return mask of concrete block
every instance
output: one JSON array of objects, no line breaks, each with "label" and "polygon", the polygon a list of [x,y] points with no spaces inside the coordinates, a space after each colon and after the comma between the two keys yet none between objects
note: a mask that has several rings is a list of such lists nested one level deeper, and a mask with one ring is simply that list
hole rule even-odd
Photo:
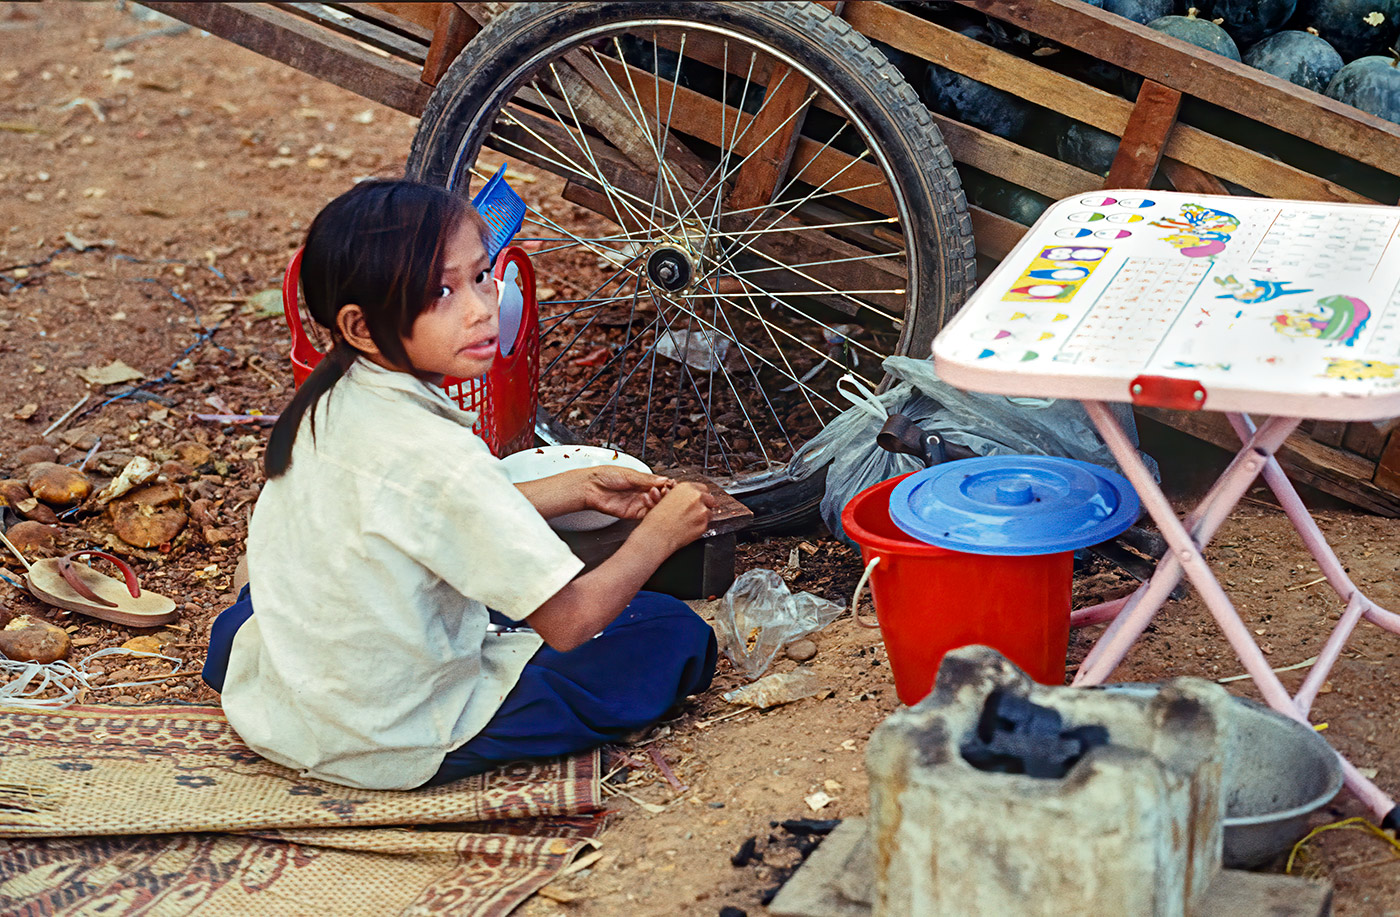
[{"label": "concrete block", "polygon": [[[1220,866],[1223,809],[1221,771],[1231,698],[1220,686],[1198,679],[1176,679],[1149,698],[1036,684],[994,650],[967,646],[945,657],[933,692],[917,705],[894,712],[873,734],[867,753],[871,792],[870,830],[874,877],[873,917],[1003,917],[1007,914],[1047,917],[1098,914],[1186,917],[1196,912]],[[987,700],[997,690],[1058,712],[1066,728],[1095,725],[1107,728],[1109,743],[1089,750],[1060,780],[978,770],[963,757],[961,746],[975,734]]]},{"label": "concrete block", "polygon": [[[775,917],[871,917],[874,879],[867,823],[863,818],[846,819],[831,833],[784,886],[768,908]],[[1193,917],[1331,917],[1331,884],[1282,875],[1223,870],[1216,874]]]}]

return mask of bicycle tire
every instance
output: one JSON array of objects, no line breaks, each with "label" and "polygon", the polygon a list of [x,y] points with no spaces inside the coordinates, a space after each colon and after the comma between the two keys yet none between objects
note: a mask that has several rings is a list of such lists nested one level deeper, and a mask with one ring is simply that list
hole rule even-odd
[{"label": "bicycle tire", "polygon": [[[672,109],[668,110],[665,126],[661,124],[661,98],[656,98],[656,160],[666,161],[666,137],[674,136],[689,156],[704,146],[676,127],[673,135],[674,101],[692,66],[703,77],[716,78],[687,57],[685,39],[723,41],[725,55],[722,64],[711,67],[725,80],[719,96],[727,107],[734,88],[728,82],[730,44],[757,57],[761,52],[774,69],[783,65],[823,93],[815,103],[816,91],[808,95],[802,130],[806,131],[816,116],[808,117],[811,112],[834,109],[860,141],[864,152],[850,154],[856,161],[868,155],[887,184],[894,209],[892,225],[898,225],[903,249],[889,263],[901,265],[907,276],[903,289],[875,288],[864,298],[884,303],[902,294],[902,318],[894,321],[885,341],[898,334],[892,347],[866,347],[878,358],[894,353],[927,356],[933,336],[962,303],[974,284],[975,264],[971,226],[956,169],[931,116],[901,75],[865,37],[819,4],[801,2],[743,3],[708,0],[682,0],[661,5],[623,2],[583,3],[528,3],[511,6],[489,22],[448,69],[428,102],[412,145],[406,174],[411,178],[468,190],[476,178],[471,174],[483,146],[517,162],[522,155],[520,123],[530,130],[535,121],[521,121],[547,109],[553,115],[540,121],[576,134],[583,142],[571,137],[580,155],[593,165],[594,176],[560,152],[561,147],[572,152],[563,138],[550,154],[556,172],[582,184],[602,185],[605,194],[611,193],[603,169],[588,152],[595,142],[606,139],[594,122],[579,118],[571,103],[566,107],[549,102],[551,94],[562,95],[567,103],[570,92],[558,73],[568,54],[590,56],[595,66],[609,73],[636,69],[622,38],[650,49],[657,88],[664,84],[672,87]],[[788,455],[776,462],[765,449],[761,461],[733,472],[744,456],[735,448],[732,463],[723,443],[764,442],[756,420],[750,437],[736,436],[720,422],[726,418],[706,411],[684,443],[692,446],[703,428],[707,463],[711,436],[726,463],[703,469],[756,511],[756,527],[760,530],[773,526],[789,529],[814,516],[821,496],[810,470],[799,477],[787,469]],[[762,396],[780,428],[795,415],[781,416],[764,381],[768,368],[754,369],[768,343],[735,340],[752,377],[738,382],[752,386]],[[834,287],[823,279],[820,286],[777,295],[817,305],[788,311],[810,314],[825,307],[837,294]],[[753,86],[746,77],[736,104],[735,129],[754,88],[763,90],[752,122],[756,122],[770,98],[777,98],[782,84]],[[809,355],[798,351],[815,347],[778,342],[776,334],[764,328],[789,372],[777,382],[799,377],[794,362]],[[714,376],[726,377],[743,419],[750,419],[736,380],[740,374],[723,366],[711,371],[706,392],[712,400],[719,385]],[[662,333],[674,342],[680,338],[668,319],[659,323],[642,358],[649,354],[654,373]],[[843,232],[844,223],[816,224],[821,244],[847,243],[849,236]],[[654,273],[646,277],[638,266],[631,312],[637,313],[639,292],[644,287],[654,300],[659,281]],[[636,367],[607,391],[614,415],[621,412],[623,390],[641,367],[640,357]],[[678,173],[668,165],[651,173],[653,215],[663,186]],[[676,33],[682,36],[671,81],[661,62],[664,40],[669,39],[674,50]],[[640,112],[646,104],[633,84],[631,100],[617,82],[612,84],[617,91],[617,107],[635,105]],[[835,134],[807,164],[836,150],[838,140],[846,144],[845,126],[833,129]],[[736,149],[725,149],[723,129],[715,168],[723,178]],[[660,437],[642,432],[640,444],[610,441],[646,458],[650,441]],[[669,229],[649,241],[648,261],[670,244]],[[702,316],[700,324],[706,344],[726,335],[716,319],[707,329]],[[702,399],[701,386],[694,382],[694,374],[683,368],[677,375],[690,377],[693,390],[684,392],[688,405]],[[807,204],[789,209],[784,216],[811,224]],[[818,273],[799,257],[784,264],[781,269],[803,275],[802,268]],[[680,419],[682,384],[677,382],[677,392],[664,405],[654,406],[659,412],[675,402],[676,419]],[[800,389],[820,424],[826,422],[806,386]],[[613,203],[615,225],[637,219]],[[868,261],[892,258],[882,249],[862,249],[869,252]],[[647,389],[647,424],[648,430],[656,391]],[[677,432],[691,425],[673,423],[669,431],[673,451]],[[850,336],[854,341],[876,322],[863,318],[864,324]],[[643,347],[645,331],[633,343],[629,324],[626,346]],[[567,404],[554,419],[556,429],[567,422]],[[873,373],[866,369],[875,384],[886,384],[882,369]],[[799,445],[787,429],[781,431],[794,452]],[[717,227],[734,212],[721,212],[712,220]],[[822,409],[839,404],[822,393]],[[855,261],[851,257],[819,263],[831,272],[836,260]],[[848,203],[833,192],[823,192],[838,197],[831,205],[840,208]],[[657,315],[671,302],[663,292]],[[688,327],[695,328],[698,308],[688,317]],[[752,301],[767,289],[742,293]],[[726,253],[713,260],[741,263]],[[779,271],[779,267],[764,267],[749,274]],[[545,214],[535,213],[540,226],[547,225]],[[602,414],[594,413],[589,422],[596,426]],[[840,346],[855,351],[856,347],[843,339]],[[546,392],[541,392],[542,404],[548,412]],[[623,232],[630,245],[634,237],[631,231]],[[694,259],[697,273],[704,253]],[[713,287],[705,298],[718,299]],[[786,344],[794,353],[791,357],[782,350]],[[638,210],[638,205],[622,200],[624,205]],[[830,330],[819,318],[811,322]],[[502,139],[514,128],[513,140]],[[744,274],[729,267],[736,279]],[[557,367],[564,351],[553,358]],[[576,314],[586,307],[573,304]],[[593,433],[593,440],[610,438]],[[610,301],[606,292],[597,301]],[[875,338],[884,328],[869,332]],[[572,125],[564,112],[574,115]],[[770,321],[760,317],[760,327]],[[819,359],[812,366],[825,367]],[[729,232],[721,227],[715,235]]]}]

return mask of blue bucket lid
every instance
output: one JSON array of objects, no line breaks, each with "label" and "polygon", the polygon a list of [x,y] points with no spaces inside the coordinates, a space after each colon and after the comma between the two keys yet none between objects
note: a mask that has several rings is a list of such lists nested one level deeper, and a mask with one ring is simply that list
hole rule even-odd
[{"label": "blue bucket lid", "polygon": [[905,533],[928,544],[955,551],[995,555],[1034,555],[1064,552],[1106,541],[1121,533],[1137,519],[1140,503],[1131,483],[1117,473],[1086,462],[1050,456],[999,455],[948,462],[912,474],[897,485],[890,496],[890,517]]}]

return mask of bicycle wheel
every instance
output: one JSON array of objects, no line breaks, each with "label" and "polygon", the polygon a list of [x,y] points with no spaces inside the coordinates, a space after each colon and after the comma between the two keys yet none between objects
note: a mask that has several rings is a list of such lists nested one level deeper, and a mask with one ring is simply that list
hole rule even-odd
[{"label": "bicycle wheel", "polygon": [[880,361],[892,353],[927,355],[933,336],[970,291],[975,267],[970,222],[952,160],[930,116],[896,69],[859,32],[813,3],[607,2],[513,5],[488,23],[450,67],[431,98],[411,148],[408,176],[470,191],[505,161],[530,164],[546,172],[519,239],[531,244],[541,287],[541,433],[551,439],[609,444],[659,466],[697,467],[766,517],[789,518],[820,500],[821,478],[792,460],[797,450],[847,405],[834,386],[849,371],[875,389],[885,380]]}]

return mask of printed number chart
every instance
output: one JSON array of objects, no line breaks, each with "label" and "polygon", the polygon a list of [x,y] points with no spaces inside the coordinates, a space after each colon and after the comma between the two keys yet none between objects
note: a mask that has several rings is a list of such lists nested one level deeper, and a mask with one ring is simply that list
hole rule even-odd
[{"label": "printed number chart", "polygon": [[1149,379],[1152,391],[1199,389],[1194,407],[1342,420],[1380,419],[1400,412],[1400,208],[1134,190],[1086,193],[1053,204],[935,340],[933,352],[939,374],[952,385],[983,392],[1116,401],[1134,401],[1133,386]]}]

